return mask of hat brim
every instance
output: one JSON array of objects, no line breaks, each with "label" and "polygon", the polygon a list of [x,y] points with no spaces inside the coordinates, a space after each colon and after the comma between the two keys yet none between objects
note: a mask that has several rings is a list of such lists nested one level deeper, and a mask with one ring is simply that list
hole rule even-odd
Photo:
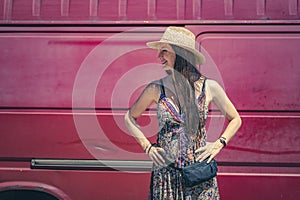
[{"label": "hat brim", "polygon": [[180,46],[176,43],[175,43],[168,41],[154,41],[152,42],[147,42],[146,45],[150,48],[158,50],[159,48],[162,43],[167,43],[175,45],[185,49],[193,53],[196,57],[196,63],[201,65],[205,63],[205,59],[204,55],[195,49],[192,49],[192,48],[181,45]]}]

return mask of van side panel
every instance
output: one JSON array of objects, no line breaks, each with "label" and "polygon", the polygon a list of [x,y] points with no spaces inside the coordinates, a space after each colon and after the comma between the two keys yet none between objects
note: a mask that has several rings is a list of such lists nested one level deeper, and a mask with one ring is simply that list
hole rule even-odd
[{"label": "van side panel", "polygon": [[[222,199],[238,200],[243,199],[295,199],[299,196],[300,174],[300,149],[299,145],[300,115],[300,67],[300,51],[299,4],[297,0],[258,0],[254,1],[212,0],[161,1],[151,0],[92,0],[88,1],[74,0],[25,0],[20,1],[6,0],[0,2],[0,197],[2,191],[26,190],[44,192],[64,200],[101,199],[148,199],[152,163],[128,131],[124,123],[124,115],[149,82],[165,76],[156,52],[146,47],[145,42],[159,40],[165,28],[171,25],[188,27],[195,34],[199,50],[206,56],[207,62],[199,68],[205,76],[217,80],[234,104],[241,115],[243,125],[236,135],[217,157],[218,165],[218,182]],[[216,141],[226,125],[225,118],[215,106],[211,106],[207,125],[208,141]],[[158,129],[156,114],[156,105],[152,104],[138,121],[145,135],[154,143]]]}]

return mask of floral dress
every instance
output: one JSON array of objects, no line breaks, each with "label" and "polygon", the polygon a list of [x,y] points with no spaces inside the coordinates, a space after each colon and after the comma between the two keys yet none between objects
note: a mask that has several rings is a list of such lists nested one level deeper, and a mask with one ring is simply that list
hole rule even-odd
[{"label": "floral dress", "polygon": [[[157,107],[157,115],[159,123],[159,130],[157,137],[157,145],[166,151],[165,159],[175,162],[176,167],[182,167],[194,163],[196,158],[195,150],[206,145],[206,135],[205,124],[208,114],[208,106],[206,105],[205,86],[205,82],[206,78],[202,76],[200,79],[202,91],[198,99],[198,106],[199,114],[202,126],[195,138],[189,139],[185,133],[184,128],[184,115],[178,113],[174,105],[174,103],[170,98],[166,97],[162,80],[160,85],[161,95]],[[220,199],[219,194],[216,177],[198,185],[190,188],[184,186],[181,172],[173,168],[157,166],[154,165],[152,170],[149,199],[158,200],[186,200],[190,199],[194,200],[216,199]]]}]

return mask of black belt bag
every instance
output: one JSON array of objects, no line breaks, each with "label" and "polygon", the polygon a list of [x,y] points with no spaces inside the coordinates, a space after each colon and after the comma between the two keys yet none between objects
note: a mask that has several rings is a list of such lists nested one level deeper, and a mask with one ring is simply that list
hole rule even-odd
[{"label": "black belt bag", "polygon": [[182,172],[183,180],[184,178],[184,183],[186,187],[192,187],[202,183],[216,176],[217,174],[218,169],[217,168],[217,164],[215,160],[213,158],[210,163],[207,163],[208,158],[201,162],[196,162],[190,165],[180,168],[174,166],[174,163],[170,164],[169,167],[178,170]]}]

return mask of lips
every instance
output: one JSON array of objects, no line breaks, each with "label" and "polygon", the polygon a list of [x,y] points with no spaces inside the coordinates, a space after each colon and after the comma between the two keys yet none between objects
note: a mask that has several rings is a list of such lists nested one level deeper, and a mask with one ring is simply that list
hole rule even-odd
[{"label": "lips", "polygon": [[166,59],[163,63],[162,61],[162,65],[165,65],[167,63]]}]

